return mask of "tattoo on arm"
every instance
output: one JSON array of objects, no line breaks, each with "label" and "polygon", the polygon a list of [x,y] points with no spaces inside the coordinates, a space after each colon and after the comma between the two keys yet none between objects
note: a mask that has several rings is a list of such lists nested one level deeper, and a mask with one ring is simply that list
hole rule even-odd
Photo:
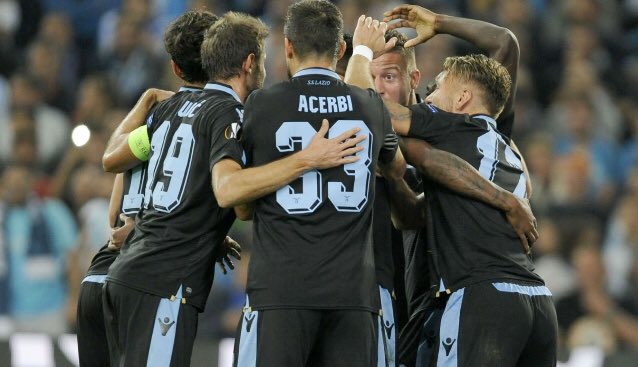
[{"label": "tattoo on arm", "polygon": [[431,148],[427,151],[428,158],[424,160],[421,170],[427,177],[453,191],[483,202],[502,210],[507,210],[507,205],[506,196],[501,188],[481,176],[479,172],[472,166],[468,163],[460,158],[450,153]]}]

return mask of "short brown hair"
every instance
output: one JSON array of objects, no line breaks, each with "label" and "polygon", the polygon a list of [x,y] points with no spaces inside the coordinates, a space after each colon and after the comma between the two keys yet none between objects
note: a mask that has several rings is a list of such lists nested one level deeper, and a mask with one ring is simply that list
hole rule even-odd
[{"label": "short brown hair", "polygon": [[238,74],[241,70],[243,62],[250,53],[255,55],[256,60],[260,60],[263,53],[263,43],[269,32],[267,27],[258,19],[243,13],[235,12],[228,12],[209,28],[205,35],[201,50],[202,65],[208,76],[209,80],[226,80]]},{"label": "short brown hair", "polygon": [[164,45],[166,50],[182,72],[182,79],[188,82],[198,82],[203,83],[207,81],[207,76],[202,67],[201,56],[200,51],[205,31],[219,18],[211,12],[205,11],[187,11],[169,24],[164,34]]},{"label": "short brown hair", "polygon": [[388,30],[385,34],[385,38],[386,42],[395,37],[398,39],[394,47],[387,52],[399,53],[406,62],[407,71],[411,72],[416,69],[415,51],[413,47],[407,48],[403,47],[408,40],[406,36],[402,33],[396,30]]},{"label": "short brown hair", "polygon": [[448,75],[463,81],[473,82],[483,89],[484,95],[484,101],[489,113],[495,117],[499,115],[505,105],[510,93],[511,85],[511,78],[506,68],[495,60],[480,54],[473,54],[473,55],[450,57],[446,58],[444,62],[444,70],[447,71]]},{"label": "short brown hair", "polygon": [[296,55],[302,59],[309,55],[326,56],[335,59],[338,53],[343,36],[343,21],[341,11],[332,3],[325,0],[303,0],[289,6],[286,17],[284,27],[284,36],[292,43]]}]

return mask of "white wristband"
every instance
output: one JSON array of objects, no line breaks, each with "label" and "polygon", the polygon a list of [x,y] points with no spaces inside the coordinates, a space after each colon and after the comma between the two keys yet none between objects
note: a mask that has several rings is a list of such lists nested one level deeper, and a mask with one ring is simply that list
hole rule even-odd
[{"label": "white wristband", "polygon": [[372,61],[373,57],[373,51],[368,47],[364,45],[356,45],[358,46],[354,47],[352,55],[360,55],[365,57],[370,61]]}]

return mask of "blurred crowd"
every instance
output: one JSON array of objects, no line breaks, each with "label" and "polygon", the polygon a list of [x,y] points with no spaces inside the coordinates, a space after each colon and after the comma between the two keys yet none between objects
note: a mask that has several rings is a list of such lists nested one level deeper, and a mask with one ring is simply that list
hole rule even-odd
[{"label": "blurred crowd", "polygon": [[[162,43],[163,30],[170,21],[187,9],[208,9],[219,14],[231,9],[257,15],[272,28],[267,47],[267,86],[287,78],[283,47],[283,16],[290,1],[242,0],[0,0],[0,316],[0,336],[16,331],[42,331],[55,334],[73,330],[78,286],[95,251],[107,241],[109,230],[107,211],[113,176],[102,171],[100,158],[110,133],[148,86],[176,90],[180,82],[173,76]],[[540,227],[541,238],[533,248],[537,269],[555,296],[564,352],[585,345],[595,345],[613,361],[638,349],[638,0],[424,0],[414,2],[436,12],[486,20],[513,30],[520,44],[521,56],[513,137],[525,156],[533,183],[532,205]],[[207,309],[200,324],[200,338],[233,337],[244,296],[245,274],[251,239],[250,224],[236,223],[232,235],[245,247],[244,256],[233,276],[218,274]],[[475,51],[469,45],[447,36],[438,36],[416,49],[417,64],[422,76],[419,90],[423,93],[447,56]],[[336,0],[344,16],[346,30],[353,32],[357,17],[363,13],[376,17],[399,3],[391,0]],[[77,148],[70,139],[74,126],[85,124],[92,132],[87,144]]]}]

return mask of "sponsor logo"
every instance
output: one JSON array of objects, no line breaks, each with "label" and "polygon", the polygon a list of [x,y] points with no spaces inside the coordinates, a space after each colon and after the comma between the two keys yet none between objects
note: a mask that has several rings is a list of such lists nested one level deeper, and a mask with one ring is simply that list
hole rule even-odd
[{"label": "sponsor logo", "polygon": [[443,341],[442,342],[444,349],[445,347],[446,352],[446,356],[450,356],[449,355],[454,344],[456,340],[457,339],[452,340],[452,339],[448,337]]},{"label": "sponsor logo", "polygon": [[[244,319],[246,322],[246,332],[250,332],[252,325],[253,322],[256,316],[255,314],[251,313],[248,315],[246,315],[245,314]],[[250,317],[248,316],[250,315]]]},{"label": "sponsor logo", "polygon": [[171,321],[169,317],[165,317],[162,321],[159,317],[158,319],[162,336],[166,336],[166,335],[172,326],[175,322],[176,321]]}]

